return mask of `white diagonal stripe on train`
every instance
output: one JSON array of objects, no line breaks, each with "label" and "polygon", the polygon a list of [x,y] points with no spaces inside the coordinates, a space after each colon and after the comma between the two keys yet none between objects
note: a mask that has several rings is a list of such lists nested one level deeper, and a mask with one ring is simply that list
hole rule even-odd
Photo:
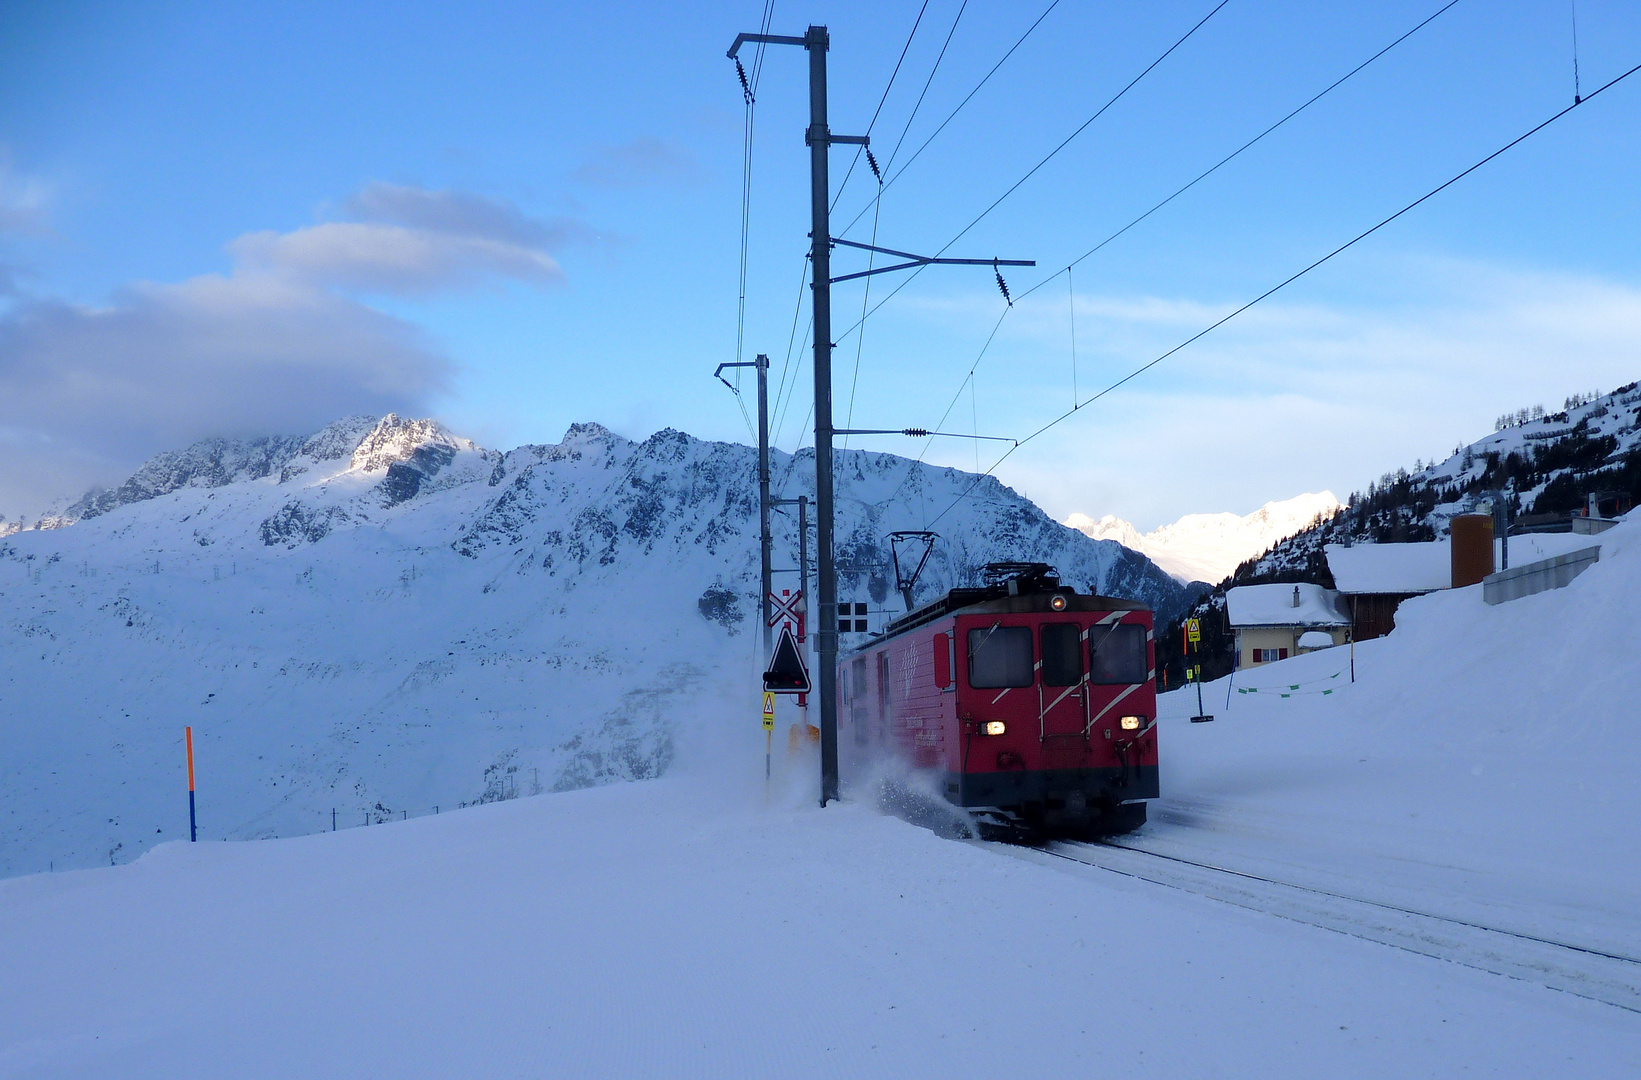
[{"label": "white diagonal stripe on train", "polygon": [[1088,725],[1085,729],[1085,733],[1108,712],[1143,684],[1131,684],[1120,693],[1089,721]]},{"label": "white diagonal stripe on train", "polygon": [[1080,683],[1068,687],[1052,702],[1047,705],[1042,711],[1040,718],[1055,707],[1071,693],[1079,687]]}]

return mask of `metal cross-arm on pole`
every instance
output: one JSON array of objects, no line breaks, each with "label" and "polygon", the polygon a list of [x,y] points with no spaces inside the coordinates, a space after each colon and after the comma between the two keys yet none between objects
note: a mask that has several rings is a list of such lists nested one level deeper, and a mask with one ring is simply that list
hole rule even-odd
[{"label": "metal cross-arm on pole", "polygon": [[767,354],[758,354],[754,361],[725,362],[719,365],[713,374],[734,392],[740,393],[721,373],[726,368],[752,367],[756,369],[758,397],[758,456],[760,527],[761,607],[765,663],[769,662],[773,647],[771,620],[772,555],[770,482],[771,478],[767,391],[767,375],[770,363]]},{"label": "metal cross-arm on pole", "polygon": [[744,43],[780,44],[802,46],[807,46],[808,40],[804,37],[798,37],[752,33],[743,33],[738,35],[733,44],[726,54],[729,59],[737,59],[739,50]]},{"label": "metal cross-arm on pole", "polygon": [[831,278],[832,284],[869,276],[906,269],[931,265],[980,265],[993,267],[1008,266],[1036,266],[1035,260],[1014,260],[926,257],[873,245],[833,238],[832,243],[902,258],[910,261]]}]

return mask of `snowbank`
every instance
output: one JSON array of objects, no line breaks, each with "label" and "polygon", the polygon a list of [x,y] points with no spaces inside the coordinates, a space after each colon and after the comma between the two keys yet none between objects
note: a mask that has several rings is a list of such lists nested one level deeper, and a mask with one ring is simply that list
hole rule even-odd
[{"label": "snowbank", "polygon": [[1354,646],[1355,684],[1350,683],[1350,650],[1342,646],[1248,671],[1203,687],[1213,724],[1190,725],[1197,698],[1189,690],[1162,697],[1163,794],[1144,841],[1162,851],[1213,851],[1217,859],[1304,876],[1354,895],[1374,894],[1529,931],[1553,933],[1638,956],[1641,945],[1641,787],[1633,780],[1641,755],[1641,666],[1634,657],[1636,599],[1641,598],[1641,519],[1602,534],[1603,559],[1566,588],[1490,607],[1482,601],[1481,586],[1437,592],[1402,603],[1392,635]]}]

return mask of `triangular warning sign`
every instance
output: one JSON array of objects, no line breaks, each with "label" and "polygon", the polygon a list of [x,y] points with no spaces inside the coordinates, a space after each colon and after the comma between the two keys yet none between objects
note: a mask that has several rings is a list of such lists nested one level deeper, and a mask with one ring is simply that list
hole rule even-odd
[{"label": "triangular warning sign", "polygon": [[783,627],[769,666],[763,676],[765,690],[785,694],[806,694],[811,692],[810,679],[795,640],[789,627]]}]

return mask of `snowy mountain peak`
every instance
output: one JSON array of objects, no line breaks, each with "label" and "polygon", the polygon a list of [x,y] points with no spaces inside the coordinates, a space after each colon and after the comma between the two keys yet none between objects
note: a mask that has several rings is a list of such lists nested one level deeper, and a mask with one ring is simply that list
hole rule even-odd
[{"label": "snowy mountain peak", "polygon": [[301,455],[318,462],[339,460],[350,457],[364,439],[381,425],[377,417],[366,415],[358,415],[333,422],[309,438],[301,448]]},{"label": "snowy mountain peak", "polygon": [[446,464],[459,450],[478,450],[477,446],[469,440],[454,436],[439,422],[430,418],[417,420],[404,419],[393,413],[388,413],[359,441],[352,454],[350,469],[368,472],[388,469],[394,463],[410,461],[420,456],[427,461],[443,458]]},{"label": "snowy mountain peak", "polygon": [[1113,540],[1132,550],[1143,550],[1144,536],[1129,522],[1114,515],[1107,514],[1097,520],[1080,513],[1073,513],[1062,524],[1085,533],[1092,538]]},{"label": "snowy mountain peak", "polygon": [[1146,556],[1169,573],[1186,580],[1218,582],[1230,575],[1243,562],[1264,553],[1275,543],[1312,525],[1319,517],[1330,516],[1343,507],[1330,490],[1267,503],[1249,515],[1241,516],[1232,513],[1192,514],[1143,535],[1130,523],[1111,514],[1096,520],[1084,514],[1073,514],[1063,523],[1091,537],[1115,541]]}]

